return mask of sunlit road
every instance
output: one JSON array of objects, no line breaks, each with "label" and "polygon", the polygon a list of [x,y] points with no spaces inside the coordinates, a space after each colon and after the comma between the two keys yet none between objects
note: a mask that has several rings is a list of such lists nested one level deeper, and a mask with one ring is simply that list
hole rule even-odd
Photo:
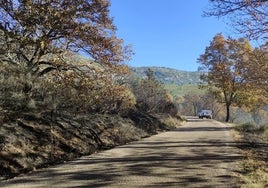
[{"label": "sunlit road", "polygon": [[77,160],[60,165],[41,170],[36,171],[30,174],[0,183],[0,187],[14,187],[18,188],[41,187],[53,187],[57,188],[62,187],[197,187],[212,188],[227,187],[225,188],[235,187],[235,174],[237,161],[240,157],[237,150],[234,145],[229,128],[223,124],[212,120],[202,120],[191,118],[186,124],[174,131],[167,132],[126,145],[81,158]]}]

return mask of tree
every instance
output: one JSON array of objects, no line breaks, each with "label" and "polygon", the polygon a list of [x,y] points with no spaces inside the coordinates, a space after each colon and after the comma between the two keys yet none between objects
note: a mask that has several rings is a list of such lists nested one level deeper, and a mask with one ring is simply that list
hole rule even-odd
[{"label": "tree", "polygon": [[202,108],[201,99],[201,98],[200,94],[189,93],[184,96],[184,102],[186,103],[186,107],[190,109],[188,110],[191,111],[189,115],[191,114],[192,115],[196,116],[198,115],[198,111]]},{"label": "tree", "polygon": [[254,90],[263,91],[264,96],[268,97],[268,86],[267,82],[268,78],[268,42],[267,44],[255,49],[254,50],[251,56],[252,62],[252,63],[248,65],[248,70],[247,75],[248,83],[249,81],[254,89]]},{"label": "tree", "polygon": [[[123,46],[123,40],[116,37],[116,28],[113,24],[113,20],[109,16],[109,8],[110,4],[108,0],[79,0],[75,1],[67,0],[40,0],[36,1],[20,0],[0,0],[0,61],[1,83],[1,95],[4,91],[6,93],[0,97],[1,104],[8,108],[10,104],[14,104],[12,110],[23,109],[37,97],[45,102],[44,96],[48,98],[53,98],[53,102],[60,101],[62,107],[75,106],[72,100],[80,100],[80,104],[87,108],[94,99],[97,106],[100,106],[97,99],[91,96],[98,96],[102,97],[107,96],[110,92],[116,95],[112,87],[119,89],[115,91],[122,91],[119,81],[121,75],[127,74],[128,70],[123,64],[124,61],[129,59],[132,52],[128,46]],[[87,55],[92,60],[84,62],[77,60],[77,53],[82,53]],[[9,98],[13,103],[7,103]]]},{"label": "tree", "polygon": [[222,104],[218,103],[218,101],[215,95],[211,89],[209,89],[204,92],[205,93],[201,92],[197,93],[192,93],[192,92],[185,95],[184,96],[184,101],[183,101],[185,105],[184,108],[184,113],[193,115],[197,116],[199,111],[200,112],[203,109],[208,109],[212,110],[213,114],[213,118],[217,119],[218,117],[219,112],[222,110]]},{"label": "tree", "polygon": [[212,6],[205,13],[206,16],[217,16],[215,17],[229,16],[234,24],[233,24],[239,33],[245,33],[248,37],[253,38],[257,38],[262,37],[267,40],[268,34],[267,36],[268,30],[268,13],[267,9],[268,5],[268,0],[223,0],[225,1],[219,0],[210,0]]},{"label": "tree", "polygon": [[142,111],[152,113],[150,112],[156,113],[160,112],[168,113],[172,115],[176,115],[177,114],[177,110],[174,103],[173,102],[173,97],[169,94],[168,93],[164,87],[164,85],[155,78],[152,70],[148,69],[146,73],[147,77],[141,80],[136,84],[132,84],[132,90],[136,98],[137,108]]},{"label": "tree", "polygon": [[114,68],[114,65],[122,62],[129,57],[128,48],[123,46],[123,41],[115,36],[116,27],[113,25],[112,20],[109,16],[109,1],[90,0],[66,1],[58,0],[22,1],[2,0],[0,6],[0,43],[2,44],[0,48],[0,62],[15,65],[25,66],[28,74],[34,74],[39,76],[53,70],[66,70],[74,68],[72,64],[63,59],[63,52],[67,51],[85,53],[91,58],[97,62],[109,68]]},{"label": "tree", "polygon": [[213,118],[215,119],[219,119],[220,118],[219,116],[221,110],[222,112],[223,106],[222,104],[218,102],[217,98],[217,94],[216,96],[214,92],[210,87],[201,97],[201,100],[202,106],[204,109],[208,109],[212,110],[213,114]]},{"label": "tree", "polygon": [[209,47],[206,48],[205,53],[201,55],[198,61],[201,65],[199,69],[208,73],[201,76],[202,81],[203,79],[213,91],[216,96],[218,96],[218,100],[224,102],[226,109],[226,117],[225,121],[228,122],[230,117],[230,106],[235,103],[239,104],[241,101],[238,100],[240,95],[245,92],[248,86],[245,80],[245,76],[247,71],[246,66],[250,63],[249,57],[252,50],[250,45],[248,41],[244,39],[239,40],[231,39],[225,39],[221,34],[217,34],[213,39]]}]

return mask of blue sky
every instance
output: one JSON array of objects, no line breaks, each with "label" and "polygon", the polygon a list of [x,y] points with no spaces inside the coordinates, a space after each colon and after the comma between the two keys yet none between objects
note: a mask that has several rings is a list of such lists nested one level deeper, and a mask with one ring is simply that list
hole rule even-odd
[{"label": "blue sky", "polygon": [[208,46],[213,37],[218,33],[222,33],[226,36],[232,36],[232,32],[229,26],[222,19],[202,17],[202,13],[209,5],[208,0],[189,0],[185,1],[177,0],[111,0],[110,14],[114,19],[114,24],[118,27],[117,36],[121,38],[125,41],[125,44],[131,44],[135,54],[130,62],[127,62],[128,65],[137,67],[142,66],[157,66],[173,68],[178,70],[195,71],[198,69],[197,59],[204,51],[206,46]]}]

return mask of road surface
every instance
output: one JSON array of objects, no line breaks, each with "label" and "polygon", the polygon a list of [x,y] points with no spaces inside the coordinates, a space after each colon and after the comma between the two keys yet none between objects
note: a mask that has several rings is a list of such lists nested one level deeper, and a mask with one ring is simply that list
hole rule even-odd
[{"label": "road surface", "polygon": [[240,157],[238,150],[235,148],[229,128],[224,124],[211,120],[201,120],[193,118],[182,126],[175,130],[159,134],[145,139],[88,156],[63,164],[45,169],[38,170],[30,174],[19,177],[0,183],[0,187],[28,188],[33,187],[53,187],[57,188],[64,187],[185,187],[197,187],[214,188],[227,187],[225,188],[235,187],[236,179],[237,162]]}]

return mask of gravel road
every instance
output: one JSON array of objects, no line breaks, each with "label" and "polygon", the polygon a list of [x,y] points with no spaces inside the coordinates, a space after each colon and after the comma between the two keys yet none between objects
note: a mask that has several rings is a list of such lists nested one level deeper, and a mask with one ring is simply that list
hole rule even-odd
[{"label": "gravel road", "polygon": [[217,188],[224,187],[228,188],[235,187],[236,180],[237,162],[240,156],[231,137],[230,129],[225,125],[213,120],[201,120],[194,118],[189,118],[189,121],[176,130],[163,133],[145,139],[88,156],[67,163],[41,170],[0,183],[0,187],[28,188],[33,187],[51,187],[55,188],[68,187],[185,187],[183,188],[192,187]]}]

